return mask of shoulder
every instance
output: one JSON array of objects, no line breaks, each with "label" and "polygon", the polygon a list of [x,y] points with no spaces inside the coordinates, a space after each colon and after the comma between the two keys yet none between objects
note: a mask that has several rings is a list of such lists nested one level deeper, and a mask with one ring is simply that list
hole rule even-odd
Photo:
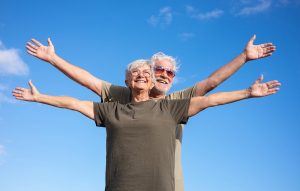
[{"label": "shoulder", "polygon": [[196,85],[192,86],[192,87],[177,91],[167,95],[165,98],[168,99],[184,99],[194,97],[196,92]]}]

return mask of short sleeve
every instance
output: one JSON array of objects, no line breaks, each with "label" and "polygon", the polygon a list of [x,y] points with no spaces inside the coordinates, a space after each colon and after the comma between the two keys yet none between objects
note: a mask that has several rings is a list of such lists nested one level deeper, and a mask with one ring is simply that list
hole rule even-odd
[{"label": "short sleeve", "polygon": [[190,99],[177,99],[175,100],[163,100],[163,101],[170,113],[172,117],[176,122],[176,123],[181,124],[186,124],[188,120],[188,111],[190,103]]},{"label": "short sleeve", "polygon": [[108,103],[103,103],[93,102],[94,115],[94,119],[96,126],[102,127],[106,127],[105,126],[107,119],[107,115],[108,115],[110,111],[110,107]]},{"label": "short sleeve", "polygon": [[101,98],[101,102],[114,102],[116,101],[125,104],[130,102],[130,89],[126,87],[113,85],[112,84],[105,81],[102,81]]},{"label": "short sleeve", "polygon": [[177,91],[166,96],[166,99],[186,99],[196,96],[196,85],[195,85],[191,87],[183,90]]}]

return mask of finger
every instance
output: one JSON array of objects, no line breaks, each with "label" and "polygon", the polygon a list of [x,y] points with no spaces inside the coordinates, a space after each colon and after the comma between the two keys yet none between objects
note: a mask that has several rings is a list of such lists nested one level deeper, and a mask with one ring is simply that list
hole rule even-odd
[{"label": "finger", "polygon": [[278,87],[277,89],[273,89],[268,91],[267,94],[270,95],[276,93],[278,93],[276,92],[280,89]]},{"label": "finger", "polygon": [[23,91],[17,90],[13,90],[12,93],[15,94],[22,94]]},{"label": "finger", "polygon": [[269,47],[265,47],[262,49],[266,52],[273,52],[277,49],[276,48],[275,46],[271,46]]},{"label": "finger", "polygon": [[34,53],[36,53],[37,49],[36,51],[36,48],[31,47],[27,45],[26,48],[28,50]]},{"label": "finger", "polygon": [[261,74],[259,78],[255,81],[255,84],[261,83],[263,80],[263,74]]},{"label": "finger", "polygon": [[29,83],[30,88],[35,90],[36,88],[32,82],[32,80],[29,80],[28,85]]},{"label": "finger", "polygon": [[18,100],[25,100],[24,97],[20,96],[16,96],[14,97]]},{"label": "finger", "polygon": [[31,39],[31,41],[37,45],[39,48],[39,46],[43,46],[40,42],[34,39]]},{"label": "finger", "polygon": [[265,53],[260,57],[262,58],[270,56],[272,56],[272,53]]},{"label": "finger", "polygon": [[263,44],[259,45],[263,48],[275,46],[271,43],[265,43]]},{"label": "finger", "polygon": [[256,38],[256,34],[254,34],[251,38],[248,43],[248,45],[253,45],[253,43]]},{"label": "finger", "polygon": [[27,89],[20,87],[16,87],[15,90],[20,91],[25,91]]},{"label": "finger", "polygon": [[27,50],[27,53],[34,56],[38,56],[37,55],[36,53],[29,50]]},{"label": "finger", "polygon": [[28,46],[34,49],[38,49],[39,48],[35,45],[29,42],[27,42],[26,48]]},{"label": "finger", "polygon": [[53,46],[53,44],[49,36],[48,41],[48,46]]}]

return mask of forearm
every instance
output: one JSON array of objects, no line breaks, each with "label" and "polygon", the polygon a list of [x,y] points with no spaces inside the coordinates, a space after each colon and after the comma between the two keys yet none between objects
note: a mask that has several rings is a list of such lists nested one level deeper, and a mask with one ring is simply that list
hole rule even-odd
[{"label": "forearm", "polygon": [[236,57],[228,63],[217,70],[211,74],[208,78],[212,82],[215,87],[222,83],[223,82],[227,79],[243,66],[246,62],[246,57],[244,53],[242,53]]},{"label": "forearm", "polygon": [[98,79],[90,73],[85,70],[81,68],[71,64],[57,55],[55,53],[51,58],[49,62],[50,63],[55,67],[62,72],[67,76],[78,83],[87,88],[95,92],[96,94],[101,95],[101,80]]},{"label": "forearm", "polygon": [[37,96],[36,97],[34,100],[36,102],[45,104],[57,107],[62,108],[73,110],[74,110],[75,107],[74,106],[79,100],[76,99],[71,97],[61,96],[51,96],[43,94],[41,94]]},{"label": "forearm", "polygon": [[63,96],[52,96],[41,94],[37,96],[34,101],[56,107],[63,108],[71,110],[77,111],[90,118],[90,119],[94,119],[93,103],[90,101],[82,101],[71,97]]},{"label": "forearm", "polygon": [[208,96],[200,96],[192,97],[190,103],[188,114],[188,116],[192,116],[209,107],[231,103],[237,101],[244,99],[250,98],[250,90],[248,89],[244,90],[242,90],[230,92],[223,92],[212,94]]},{"label": "forearm", "polygon": [[246,90],[241,90],[229,92],[223,92],[212,94],[208,96],[207,95],[208,101],[208,105],[206,106],[210,107],[227,104],[230,103],[245,99],[252,97],[249,89],[244,89]]},{"label": "forearm", "polygon": [[243,52],[228,63],[215,71],[204,80],[197,83],[196,96],[202,96],[209,92],[215,88],[222,83],[232,75],[243,66],[246,62],[246,56],[244,52]]}]

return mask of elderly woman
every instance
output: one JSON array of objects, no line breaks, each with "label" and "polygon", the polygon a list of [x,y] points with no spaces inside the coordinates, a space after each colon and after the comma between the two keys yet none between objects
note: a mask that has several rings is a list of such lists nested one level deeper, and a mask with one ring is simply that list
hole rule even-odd
[{"label": "elderly woman", "polygon": [[188,118],[209,107],[225,104],[252,97],[260,97],[270,95],[276,93],[280,84],[276,81],[272,81],[265,83],[261,83],[262,77],[253,84],[249,89],[225,93],[217,93],[205,97],[201,96],[182,100],[157,100],[149,98],[149,93],[155,82],[151,65],[148,60],[137,60],[128,65],[125,82],[131,91],[131,102],[126,104],[122,104],[118,102],[100,103],[94,103],[90,101],[81,101],[70,97],[58,96],[50,96],[39,93],[35,86],[29,81],[30,89],[21,88],[17,88],[12,92],[16,99],[43,103],[58,107],[74,110],[79,112],[94,120],[97,126],[101,126],[106,127],[107,135],[106,174],[106,186],[105,190],[110,191],[174,191],[174,164],[175,134],[176,124],[181,123],[186,123]]}]

